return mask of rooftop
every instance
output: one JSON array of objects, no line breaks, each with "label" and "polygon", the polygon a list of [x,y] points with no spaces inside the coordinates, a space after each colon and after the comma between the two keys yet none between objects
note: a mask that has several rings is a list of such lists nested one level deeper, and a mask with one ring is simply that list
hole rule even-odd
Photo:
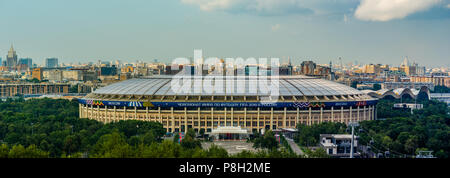
[{"label": "rooftop", "polygon": [[[98,89],[92,93],[97,94],[122,95],[151,96],[174,96],[178,95],[183,96],[267,96],[276,91],[277,87],[280,96],[342,96],[355,95],[362,96],[367,94],[358,90],[339,83],[321,79],[303,76],[289,76],[269,77],[266,79],[256,76],[228,77],[211,79],[207,77],[193,77],[189,80],[182,78],[178,78],[174,76],[155,76],[155,77],[132,79],[112,84],[108,86]],[[257,85],[265,82],[266,85]]]},{"label": "rooftop", "polygon": [[[320,137],[331,137],[337,139],[351,139],[352,137],[352,135],[350,134],[320,134]],[[358,136],[355,136],[355,138],[358,138]]]},{"label": "rooftop", "polygon": [[248,134],[246,129],[242,129],[241,127],[223,126],[225,127],[218,127],[217,129],[213,129],[211,132],[211,134],[229,133],[238,134]]}]

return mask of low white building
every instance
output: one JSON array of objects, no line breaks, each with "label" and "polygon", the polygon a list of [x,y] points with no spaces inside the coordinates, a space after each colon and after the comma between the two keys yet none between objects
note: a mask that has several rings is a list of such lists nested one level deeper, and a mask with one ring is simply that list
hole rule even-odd
[{"label": "low white building", "polygon": [[[352,135],[348,134],[320,134],[320,145],[327,153],[329,155],[333,157],[350,157]],[[358,142],[359,137],[355,135],[354,140],[354,156],[356,157],[360,155],[361,154],[357,152]]]},{"label": "low white building", "polygon": [[450,108],[450,93],[431,93],[431,99],[433,99],[443,102],[447,103],[447,104]]},{"label": "low white building", "polygon": [[224,126],[226,127],[218,127],[217,129],[213,129],[210,134],[212,136],[213,136],[215,140],[245,140],[249,135],[247,130],[240,127]]},{"label": "low white building", "polygon": [[429,82],[428,83],[426,82],[385,82],[381,84],[381,88],[384,89],[390,90],[393,89],[404,88],[415,89],[419,89],[423,87],[426,87],[430,89],[430,90],[434,90],[435,85],[433,83]]},{"label": "low white building", "polygon": [[407,103],[396,103],[395,105],[394,103],[394,108],[399,109],[423,109],[423,104]]}]

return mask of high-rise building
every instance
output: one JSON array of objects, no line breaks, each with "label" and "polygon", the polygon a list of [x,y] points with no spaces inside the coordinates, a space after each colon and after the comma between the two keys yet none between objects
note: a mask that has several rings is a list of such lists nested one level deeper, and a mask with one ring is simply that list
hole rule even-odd
[{"label": "high-rise building", "polygon": [[381,72],[380,67],[381,69],[381,65],[379,64],[367,64],[369,65],[365,65],[363,69],[363,72],[366,73],[375,74],[379,74]]},{"label": "high-rise building", "polygon": [[1,56],[0,59],[0,65],[3,66],[3,62]]},{"label": "high-rise building", "polygon": [[279,75],[292,75],[293,73],[293,68],[292,63],[290,57],[289,57],[288,61],[289,60],[287,65],[280,66],[279,69]]},{"label": "high-rise building", "polygon": [[34,68],[32,72],[32,78],[35,78],[41,81],[43,78],[43,72],[42,68]]},{"label": "high-rise building", "polygon": [[403,61],[400,66],[409,66],[409,62],[408,57],[405,57]]},{"label": "high-rise building", "polygon": [[112,76],[117,75],[117,68],[114,64],[112,67],[101,67],[100,70],[100,75],[103,76]]},{"label": "high-rise building", "polygon": [[24,65],[28,67],[29,68],[33,67],[32,66],[32,59],[30,58],[20,58],[18,64],[19,65]]},{"label": "high-rise building", "polygon": [[416,75],[422,76],[426,74],[426,67],[422,66],[418,66],[417,68],[416,66]]},{"label": "high-rise building", "polygon": [[54,68],[58,67],[58,58],[47,58],[45,62],[45,66],[48,68]]},{"label": "high-rise building", "polygon": [[8,53],[7,58],[7,67],[11,67],[12,68],[16,66],[17,64],[17,56],[16,52],[11,44],[11,47]]},{"label": "high-rise building", "polygon": [[306,75],[314,75],[314,71],[316,67],[316,64],[312,61],[303,61],[301,64],[301,74]]}]

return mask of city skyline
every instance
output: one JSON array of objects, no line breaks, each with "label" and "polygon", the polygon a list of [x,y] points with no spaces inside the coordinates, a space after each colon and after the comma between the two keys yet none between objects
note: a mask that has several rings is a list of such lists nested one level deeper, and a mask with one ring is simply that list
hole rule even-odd
[{"label": "city skyline", "polygon": [[[406,62],[410,63],[406,66],[420,65],[429,68],[448,68],[448,66],[440,66],[434,67],[419,63],[415,60],[411,60],[409,56],[402,56],[401,62],[387,63],[381,63],[373,62],[365,63],[357,60],[353,61],[346,61],[340,57],[337,59],[333,59],[328,62],[330,63],[317,63],[317,60],[309,59],[293,59],[289,56],[288,58],[283,56],[282,58],[276,57],[262,57],[260,58],[275,59],[280,59],[279,65],[289,65],[300,66],[303,62],[308,61],[312,61],[318,64],[323,65],[330,65],[342,67],[348,67],[357,66],[361,67],[367,65],[387,65],[392,67],[395,66],[403,66],[406,60]],[[166,65],[171,65],[175,59],[171,60],[163,59],[155,59],[149,60],[138,60],[134,61],[117,59],[105,60],[101,60],[97,59],[84,61],[72,61],[59,63],[54,67],[61,66],[83,65],[93,63],[103,62],[108,62],[112,65],[118,61],[122,64],[128,64],[147,63],[151,64],[162,63]],[[60,60],[59,58],[51,57],[47,57],[39,61],[32,61],[32,64],[42,67],[47,67],[47,60]],[[12,44],[9,51],[5,61],[0,56],[0,61],[4,62],[6,62],[10,54],[9,53],[14,52],[14,55],[17,51],[13,48]],[[18,55],[16,55],[19,60],[33,60],[33,58],[28,56],[26,57],[21,57]],[[190,59],[193,65],[194,63],[193,56],[188,56],[186,57],[180,57],[185,58]],[[213,56],[203,56],[203,60],[211,57],[214,58]],[[225,59],[229,57],[217,57],[220,59]],[[244,60],[248,60],[245,57]]]},{"label": "city skyline", "polygon": [[[336,175],[347,170],[369,170],[372,165],[347,163],[308,163],[310,159],[372,160],[377,159],[388,162],[393,159],[412,160],[426,159],[441,160],[450,158],[450,0],[128,0],[38,0],[0,0],[0,120],[0,160],[16,168],[24,168],[35,174],[48,169],[48,164],[29,164],[33,169],[26,168],[28,163],[9,164],[26,159],[90,160],[104,158],[149,160],[142,169],[135,166],[130,170],[142,170],[167,176],[220,176],[279,176],[281,172],[293,175],[301,174],[298,168],[320,175],[324,172],[313,171],[301,164],[321,169]],[[61,170],[92,168],[106,173],[112,166],[102,169],[97,164],[93,166],[70,167],[60,163]],[[130,164],[114,163],[115,167],[125,168]],[[418,170],[428,170],[423,165],[412,165]],[[163,164],[160,159],[175,160]],[[442,170],[431,165],[430,170]]]},{"label": "city skyline", "polygon": [[[21,0],[17,1],[0,1],[0,19],[5,23],[5,28],[0,29],[1,38],[0,53],[4,61],[11,44],[15,47],[19,58],[32,58],[37,64],[43,64],[46,58],[57,57],[61,63],[108,61],[120,60],[126,62],[144,61],[151,62],[155,59],[167,63],[178,57],[192,57],[194,49],[203,49],[206,56],[229,57],[277,57],[286,61],[290,56],[296,66],[305,60],[312,60],[318,63],[326,64],[330,61],[337,62],[340,56],[345,64],[356,61],[366,64],[375,63],[399,65],[405,56],[409,56],[411,62],[416,62],[427,67],[447,67],[450,56],[450,35],[447,30],[450,26],[450,1],[444,0],[405,1],[397,4],[386,2],[389,6],[384,9],[374,8],[373,3],[383,3],[383,0],[345,0],[337,2],[328,0],[310,1],[303,0],[285,1],[277,1],[265,0],[261,1],[219,0],[206,1],[202,0],[178,0],[150,2],[136,0],[131,2],[111,1],[79,1],[75,3],[46,0],[37,2]],[[20,8],[20,13],[13,12]]]}]

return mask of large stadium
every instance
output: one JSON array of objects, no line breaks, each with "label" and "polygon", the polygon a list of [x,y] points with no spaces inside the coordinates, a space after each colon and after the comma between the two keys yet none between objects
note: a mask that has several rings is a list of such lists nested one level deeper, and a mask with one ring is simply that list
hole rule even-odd
[{"label": "large stadium", "polygon": [[[228,78],[222,80],[214,79],[210,85],[205,84],[205,76],[195,80],[185,80],[184,84],[189,83],[181,87],[174,87],[174,83],[180,83],[172,76],[153,76],[155,77],[125,80],[99,89],[79,100],[79,109],[80,117],[92,119],[107,123],[123,120],[133,120],[154,121],[162,123],[167,132],[186,132],[185,128],[192,128],[197,132],[203,129],[208,133],[220,127],[240,127],[251,132],[261,131],[263,129],[271,129],[294,128],[299,124],[310,125],[323,122],[338,122],[345,123],[376,119],[376,107],[377,99],[373,98],[365,93],[347,86],[327,80],[303,76],[282,76],[265,78],[248,76]],[[262,81],[269,81],[271,85],[263,87],[255,87]],[[269,95],[267,91],[271,90],[276,87],[276,95]]]}]

